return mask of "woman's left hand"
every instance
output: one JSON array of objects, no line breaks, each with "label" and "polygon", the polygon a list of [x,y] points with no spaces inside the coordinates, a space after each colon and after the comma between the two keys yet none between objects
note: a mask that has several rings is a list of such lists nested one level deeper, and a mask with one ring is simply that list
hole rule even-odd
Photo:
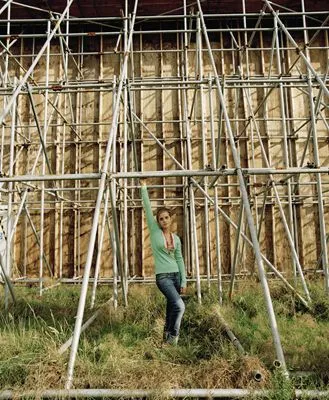
[{"label": "woman's left hand", "polygon": [[180,294],[186,294],[186,287],[181,287],[180,290]]}]

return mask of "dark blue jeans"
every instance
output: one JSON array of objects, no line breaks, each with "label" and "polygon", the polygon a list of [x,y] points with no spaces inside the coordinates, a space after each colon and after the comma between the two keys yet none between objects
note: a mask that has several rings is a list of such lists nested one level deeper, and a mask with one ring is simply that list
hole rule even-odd
[{"label": "dark blue jeans", "polygon": [[156,283],[159,290],[163,293],[167,300],[165,325],[164,332],[168,335],[167,340],[169,342],[175,338],[178,338],[181,322],[185,309],[185,305],[180,295],[180,276],[178,272],[176,273],[161,273],[156,275]]}]

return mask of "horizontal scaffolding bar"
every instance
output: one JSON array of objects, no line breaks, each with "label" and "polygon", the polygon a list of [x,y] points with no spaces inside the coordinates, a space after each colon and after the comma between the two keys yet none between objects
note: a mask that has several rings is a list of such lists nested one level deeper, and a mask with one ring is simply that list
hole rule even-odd
[{"label": "horizontal scaffolding bar", "polygon": [[[129,17],[121,16],[83,17],[77,17],[71,16],[63,19],[63,22],[68,22],[72,24],[81,24],[81,22],[87,22],[91,23],[98,22],[116,21],[121,24],[123,20],[129,19]],[[136,16],[136,21],[153,20],[181,20],[184,18],[191,18],[198,19],[198,14],[174,14],[172,15],[144,15]],[[203,14],[205,19],[232,18],[240,19],[242,17],[258,18],[260,14],[258,13],[247,12],[243,13],[225,13]],[[329,12],[325,10],[321,11],[310,11],[304,12],[300,11],[286,12],[280,12],[281,17],[301,16],[305,15],[306,17],[319,16],[321,15],[326,16]],[[30,23],[37,24],[49,22],[49,18],[13,18],[11,19],[1,19],[0,24],[9,22],[13,23]],[[270,19],[273,15],[268,12],[262,12],[262,18],[266,19],[266,18]],[[53,12],[54,15],[59,13]],[[15,1],[13,4],[17,4]],[[45,10],[43,11],[47,12],[49,11]]]},{"label": "horizontal scaffolding bar", "polygon": [[18,175],[14,177],[0,177],[0,182],[23,182],[42,181],[40,182],[47,181],[70,180],[96,180],[100,178],[101,174],[99,173],[90,173],[88,174],[76,174],[54,175],[44,175],[40,176],[34,175]]},{"label": "horizontal scaffolding bar", "polygon": [[[53,38],[80,37],[96,37],[117,36],[121,34],[121,31],[97,31],[93,32],[81,32],[59,33],[55,34]],[[165,30],[162,28],[159,30],[145,30],[135,31],[134,36],[143,35],[149,35],[160,34],[162,35],[169,34],[196,33],[196,29],[169,29]],[[235,28],[232,27],[228,28],[218,28],[208,29],[208,33],[235,32],[273,32],[273,28],[262,27],[254,28],[256,27],[245,28],[243,27],[239,28]],[[298,32],[306,30],[309,31],[325,31],[329,30],[329,28],[325,26],[308,26],[304,28],[298,27],[289,27],[289,31],[294,31]],[[27,33],[23,34],[21,33],[13,36],[16,38],[47,38],[47,34],[41,33]],[[7,39],[9,35],[5,34],[0,34],[0,39]]]},{"label": "horizontal scaffolding bar", "polygon": [[[222,168],[218,170],[177,170],[136,172],[120,172],[109,175],[109,178],[120,179],[166,177],[182,177],[205,176],[223,176],[236,175],[237,173],[235,168]],[[0,177],[0,182],[22,182],[45,181],[72,180],[95,180],[100,179],[101,175],[100,173],[91,173],[87,174],[74,174],[52,175],[19,175],[11,177]],[[263,175],[274,174],[278,175],[311,174],[329,174],[329,167],[311,168],[304,168],[292,167],[288,169],[264,168],[242,168],[241,170],[244,175]]]},{"label": "horizontal scaffolding bar", "polygon": [[[81,22],[88,22],[92,23],[97,22],[116,21],[121,24],[123,20],[129,19],[129,17],[121,16],[120,17],[114,16],[92,17],[77,17],[71,16],[68,18],[64,18],[62,22],[68,22],[72,24],[81,24]],[[199,18],[196,14],[178,14],[174,15],[150,15],[136,16],[136,21],[140,19],[142,23],[144,19],[150,20],[181,20],[184,18]],[[249,17],[253,19],[259,17],[260,13],[224,13],[204,14],[204,18],[208,19],[227,18],[234,18]],[[0,24],[9,22],[13,23],[30,23],[37,24],[49,22],[49,18],[13,18],[11,19],[1,19]],[[311,11],[303,12],[299,11],[287,12],[280,12],[280,17],[302,16],[304,15],[308,17],[321,15],[325,16],[329,13],[325,11]],[[272,14],[267,12],[263,12],[262,16],[264,19],[272,17]],[[14,1],[13,4],[17,4]],[[57,14],[55,11],[53,14]]]}]

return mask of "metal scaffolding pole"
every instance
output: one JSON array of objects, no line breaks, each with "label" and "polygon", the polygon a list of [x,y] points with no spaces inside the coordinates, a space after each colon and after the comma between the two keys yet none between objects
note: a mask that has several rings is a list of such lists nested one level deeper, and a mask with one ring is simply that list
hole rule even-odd
[{"label": "metal scaffolding pole", "polygon": [[14,292],[14,288],[10,279],[7,275],[5,268],[5,261],[0,253],[0,274],[2,277],[6,286],[8,289],[14,303],[16,303],[15,293]]},{"label": "metal scaffolding pole", "polygon": [[[196,285],[198,302],[201,303],[201,291],[200,272],[199,259],[198,244],[196,220],[196,215],[194,189],[192,183],[188,181],[189,219],[191,228],[190,234],[191,248],[192,272],[196,274]],[[184,129],[186,140],[186,146],[187,168],[192,170],[192,148],[191,127],[189,115],[189,108],[187,90],[183,89],[182,94],[182,114],[184,121]],[[187,25],[187,17],[184,18],[184,36],[182,42],[183,47],[182,52],[182,75],[183,81],[189,82],[189,63],[187,51],[189,46],[188,44]],[[184,14],[186,15],[186,0],[184,0]],[[195,269],[192,269],[194,265]]]},{"label": "metal scaffolding pole", "polygon": [[[240,238],[254,250],[269,316],[277,357],[285,368],[284,359],[264,269],[264,263],[303,304],[308,306],[310,298],[299,257],[297,246],[304,233],[296,211],[309,204],[318,214],[319,227],[314,228],[321,242],[321,256],[327,291],[329,284],[325,205],[328,199],[328,166],[321,167],[320,148],[327,139],[326,130],[328,126],[325,113],[328,107],[320,98],[328,93],[328,73],[315,72],[309,51],[321,49],[321,41],[308,40],[308,34],[325,32],[326,26],[318,20],[313,26],[306,26],[307,13],[302,0],[303,13],[264,13],[256,14],[246,13],[246,1],[242,0],[243,14],[232,14],[243,19],[243,23],[207,30],[206,21],[217,17],[204,15],[198,0],[199,14],[188,13],[186,0],[182,15],[173,15],[171,23],[177,23],[177,29],[163,29],[161,15],[150,18],[161,23],[149,30],[142,26],[135,39],[140,40],[140,49],[133,49],[132,37],[137,14],[128,17],[128,0],[126,0],[124,18],[74,19],[69,12],[73,0],[67,0],[66,13],[51,18],[56,28],[47,31],[48,36],[42,52],[35,54],[36,38],[46,37],[45,33],[32,37],[29,31],[18,38],[12,37],[9,0],[0,12],[8,8],[7,35],[3,53],[0,95],[3,101],[0,168],[1,174],[6,164],[6,148],[13,148],[9,138],[9,127],[16,138],[15,157],[10,159],[9,167],[17,173],[0,175],[0,196],[9,203],[16,217],[10,229],[10,242],[13,238],[22,209],[27,208],[24,224],[33,212],[44,215],[55,210],[58,229],[54,246],[59,264],[59,277],[65,276],[63,258],[66,230],[66,212],[74,213],[74,262],[76,283],[81,281],[80,268],[83,252],[84,215],[94,209],[94,214],[68,371],[67,388],[71,386],[82,321],[94,247],[98,238],[98,244],[94,288],[97,284],[105,225],[109,231],[112,248],[114,304],[116,304],[118,281],[125,288],[124,297],[126,302],[129,267],[133,274],[144,254],[135,255],[133,249],[139,239],[135,216],[141,211],[134,180],[141,176],[157,178],[158,201],[170,202],[184,211],[189,207],[189,216],[184,218],[185,256],[194,260],[198,300],[201,301],[201,274],[205,274],[208,286],[216,277],[220,304],[223,296],[222,279],[222,265],[231,265],[232,280],[230,294],[241,254],[246,260],[246,249],[240,247]],[[262,254],[259,243],[272,230],[274,261],[282,222],[291,248],[288,258],[295,263],[307,297],[307,302],[277,269],[269,251],[269,260]],[[88,27],[82,34],[78,25],[120,20],[123,26],[96,32],[95,44],[101,43],[100,50],[89,48]],[[163,151],[156,161],[158,171],[137,172],[147,167],[144,146],[155,141]],[[310,114],[294,116],[287,101],[294,102],[292,88],[309,100]],[[304,33],[305,50],[293,40],[282,16],[300,16],[304,26],[294,26],[291,32]],[[99,109],[94,111],[95,118],[85,120],[82,107],[89,93],[99,98]],[[100,74],[82,76],[89,56],[100,59]],[[35,114],[30,118],[4,123],[19,98],[18,114]],[[32,78],[42,57],[47,60],[46,77],[37,82]],[[98,164],[86,165],[83,158],[86,145],[98,155]],[[18,91],[10,76],[13,64],[25,82]],[[121,67],[121,73],[118,81],[104,71],[109,59],[113,60],[113,71]],[[41,242],[39,282],[41,287],[49,280],[43,275],[44,249]],[[105,190],[111,184],[111,228],[107,211]],[[57,57],[60,61],[61,74],[49,67],[49,57]],[[106,95],[111,101],[113,92],[113,121],[106,114]],[[308,149],[314,153],[314,165],[303,166]],[[149,72],[142,60],[150,53],[155,61]],[[263,58],[262,68],[254,67],[254,58],[260,51]],[[178,39],[176,48],[166,48],[166,41],[174,36]],[[42,150],[44,160],[41,175],[35,173]],[[302,151],[293,158],[297,145],[303,150],[301,166],[295,167]],[[276,29],[260,26],[264,18],[267,22],[274,19]],[[296,65],[300,58],[305,60],[307,75]],[[24,246],[26,271],[28,233],[25,228]],[[210,46],[208,33],[216,34],[215,49]],[[23,54],[30,39],[33,45],[32,55]],[[167,156],[177,165],[180,170],[168,169]],[[52,150],[56,153],[56,168],[51,172]],[[299,178],[303,173],[310,176],[310,182],[300,183]],[[45,110],[38,119],[39,96],[43,96],[41,105]],[[246,213],[251,239],[245,230],[243,213]],[[57,114],[57,121],[48,115],[49,104]],[[279,155],[275,154],[275,141],[284,147]],[[271,154],[284,164],[284,169],[272,162]],[[40,241],[44,240],[46,226],[41,222]],[[288,55],[286,70],[280,68],[286,51]],[[148,132],[152,138],[136,136],[139,130]],[[175,112],[171,115],[166,104],[168,97]],[[86,129],[94,130],[94,137],[84,137]],[[221,247],[221,239],[226,232],[225,244],[229,244],[228,249]],[[159,46],[147,46],[150,35]],[[71,148],[73,168],[66,163]],[[102,138],[102,131],[110,126],[108,138]],[[211,67],[216,77],[203,76]],[[272,102],[279,113],[267,112]],[[20,38],[22,49],[11,50]],[[51,35],[61,46],[51,47]],[[26,154],[27,168],[19,170]],[[176,178],[177,185],[168,184],[170,176]],[[119,38],[114,50],[107,47],[116,41],[116,34]],[[282,43],[282,31],[291,43]],[[275,218],[280,218],[279,229],[275,230]],[[219,62],[222,70],[220,77],[215,67]],[[231,14],[221,14],[217,18],[230,18]],[[63,96],[63,104],[57,105],[58,97]],[[207,45],[202,49],[202,32]],[[41,23],[28,18],[27,23],[36,24]],[[24,70],[23,65],[33,65],[32,69]],[[254,29],[249,24],[259,18]],[[225,227],[222,221],[228,222],[233,229]],[[61,23],[66,23],[66,30],[61,31]],[[37,154],[31,170],[29,163]],[[298,53],[297,60],[292,56],[295,49]],[[95,205],[94,191],[99,191]],[[51,93],[57,96],[52,105]],[[149,98],[151,111],[146,111]],[[263,44],[263,34],[267,36],[267,42]],[[327,42],[323,49],[328,52],[329,47]],[[16,192],[21,196],[20,204],[17,199]],[[31,220],[32,232],[37,232]],[[214,235],[217,243],[210,243]],[[319,253],[315,245],[311,251]],[[232,45],[225,46],[228,38]],[[236,231],[235,239],[230,229]],[[264,196],[260,205],[259,195]]]},{"label": "metal scaffolding pole", "polygon": [[[75,399],[83,398],[87,399],[92,398],[119,398],[117,399],[153,398],[157,392],[153,389],[146,390],[138,389],[74,389],[68,390],[62,389],[34,390],[23,392],[18,394],[12,390],[4,390],[0,392],[0,400],[6,400],[27,398],[34,398]],[[223,389],[213,388],[206,389],[200,388],[191,388],[189,389],[172,389],[164,391],[164,396],[175,399],[178,398],[205,398],[226,399],[230,398],[239,399],[248,399],[252,398],[263,399],[267,399],[272,395],[273,391],[269,390],[240,389],[232,388]],[[296,389],[291,392],[294,399],[313,399],[318,400],[327,398],[329,394],[329,390],[306,390]]]},{"label": "metal scaffolding pole", "polygon": [[[128,291],[128,282],[127,277],[129,274],[128,242],[128,226],[127,191],[127,180],[124,180],[123,197],[123,210],[121,213],[122,228],[123,236],[122,234],[123,242],[121,247],[123,256],[123,276],[125,277],[125,281],[123,283],[126,287],[126,294]],[[126,84],[123,93],[123,101],[124,105],[123,112],[123,142],[121,159],[123,160],[123,164],[122,168],[124,172],[128,172],[128,126],[127,122],[128,116],[128,110],[126,106],[128,99],[128,88]],[[129,29],[128,24],[128,0],[125,0],[125,18],[123,22],[124,24],[124,52],[127,52],[128,36]],[[126,76],[128,76],[128,62],[126,65]],[[130,55],[133,53],[133,49],[131,47]],[[131,41],[131,46],[134,44]]]},{"label": "metal scaffolding pole", "polygon": [[[309,292],[300,263],[295,247],[293,236],[291,234],[281,201],[279,195],[276,184],[275,184],[272,173],[268,175],[271,183],[271,186],[274,192],[276,201],[279,208],[280,213],[281,217],[285,230],[294,261],[295,261],[297,268],[301,278],[303,287],[308,301],[312,301],[311,300]],[[246,93],[246,97],[251,117],[254,123],[257,136],[260,146],[263,159],[267,167],[270,168],[269,162],[260,135],[259,131],[258,126],[254,120],[254,114],[250,103],[250,99],[248,93]],[[288,200],[289,207],[292,203],[289,201],[290,197],[289,195]]]},{"label": "metal scaffolding pole", "polygon": [[[40,217],[40,233],[39,244],[40,248],[39,265],[39,293],[41,297],[43,288],[43,271],[44,249],[44,231],[45,209],[45,182],[41,182]],[[48,89],[45,94],[44,122],[43,131],[43,136],[41,135],[39,129],[38,131],[40,140],[44,151],[42,155],[42,165],[41,169],[43,176],[46,172],[46,165],[48,159],[48,168],[51,174],[51,169],[48,158],[46,148],[47,129],[48,109],[48,98],[49,94]],[[49,79],[50,53],[50,42],[49,38],[51,34],[51,24],[48,20],[47,27],[47,34],[49,35],[47,40],[46,57],[46,85],[48,85]],[[32,95],[30,93],[30,99],[33,110],[34,106]],[[38,127],[38,123],[36,119],[37,125]]]},{"label": "metal scaffolding pole", "polygon": [[[29,211],[25,203],[24,202],[23,206],[26,215],[29,222],[31,226],[31,228],[37,242],[38,246],[40,250],[40,257],[42,257],[44,262],[46,263],[50,276],[53,277],[53,273],[50,265],[46,256],[42,250],[42,242],[39,235],[38,235],[37,231],[33,222]],[[39,284],[43,279],[42,275],[41,278],[39,275]]]},{"label": "metal scaffolding pole", "polygon": [[[10,6],[13,1],[14,0],[5,0],[6,2],[6,4],[1,7],[0,11],[0,15]],[[8,19],[10,19],[10,16],[8,16]]]},{"label": "metal scaffolding pole", "polygon": [[[193,186],[191,182],[188,183],[189,203],[189,207],[190,212],[189,216],[191,227],[191,234],[192,256],[193,263],[195,267],[196,280],[197,290],[197,294],[198,302],[201,303],[201,294],[200,271],[199,265],[198,242],[197,236],[196,217],[195,204],[194,195],[194,191]],[[189,170],[193,169],[192,168],[192,158],[191,135],[191,130],[190,123],[188,117],[188,106],[187,95],[186,91],[183,91],[183,112],[185,120],[185,128],[186,140],[187,148],[186,146],[187,156],[187,165]]]},{"label": "metal scaffolding pole", "polygon": [[[109,163],[113,144],[113,140],[117,128],[119,113],[121,92],[123,88],[123,84],[126,78],[126,67],[129,57],[130,44],[132,40],[135,19],[137,8],[138,0],[136,0],[134,4],[134,9],[132,15],[132,22],[128,42],[128,49],[125,55],[121,71],[119,85],[112,120],[112,125],[110,130],[102,169],[94,215],[88,248],[87,258],[85,266],[83,280],[79,302],[74,332],[73,342],[72,343],[67,377],[66,388],[70,390],[73,380],[73,375],[76,355],[78,348],[85,305],[89,278],[97,231],[101,204],[109,167]],[[126,298],[124,283],[122,286],[124,298]]]},{"label": "metal scaffolding pole", "polygon": [[229,299],[232,299],[233,292],[235,279],[236,269],[238,257],[238,251],[241,234],[241,230],[243,222],[244,212],[243,204],[241,200],[240,207],[238,223],[238,228],[236,234],[235,242],[235,246],[233,256],[233,260],[231,270],[231,277],[230,282],[229,293],[228,295]]},{"label": "metal scaffolding pole", "polygon": [[[223,297],[222,280],[221,257],[221,248],[220,229],[219,224],[218,201],[218,189],[216,185],[214,188],[214,210],[215,226],[216,248],[216,260],[217,282],[218,296],[219,304],[222,304]],[[212,166],[215,171],[217,168],[217,159],[215,139],[214,114],[213,100],[212,83],[211,77],[209,77],[209,81],[208,85],[209,95],[210,121],[211,140],[212,150],[211,154],[212,160]],[[219,146],[217,150],[219,154]]]},{"label": "metal scaffolding pole", "polygon": [[[325,288],[328,295],[329,293],[329,281],[328,258],[328,253],[326,235],[326,231],[324,204],[322,189],[322,179],[320,174],[315,174],[317,189],[318,205],[318,209],[320,234],[322,261],[322,265],[324,273],[325,281]],[[313,92],[311,80],[311,74],[309,68],[307,71],[308,89],[308,93],[310,110],[312,138],[313,138],[313,144],[314,160],[315,166],[319,166],[320,164],[319,150],[317,133],[316,108],[314,104],[313,98]],[[308,32],[305,28],[304,32],[305,43],[308,43]],[[307,60],[310,60],[309,49],[306,46],[305,53]],[[301,0],[302,10],[305,13],[305,7],[304,0]],[[304,28],[306,27],[306,20],[305,15],[302,16]]]},{"label": "metal scaffolding pole", "polygon": [[[280,210],[281,216],[284,222],[286,232],[287,232],[289,243],[291,247],[293,255],[293,268],[294,274],[296,277],[296,265],[298,270],[302,275],[302,270],[299,262],[297,253],[295,249],[294,225],[291,192],[291,180],[287,179],[288,211],[288,215],[289,216],[285,217],[284,212],[281,206]],[[285,167],[289,168],[290,164],[289,159],[289,148],[287,140],[287,134],[286,111],[284,95],[284,89],[282,83],[279,83],[278,89],[279,91],[280,104],[281,120],[281,130],[283,134],[283,162]],[[274,20],[274,33],[275,49],[277,73],[281,77],[283,73],[283,69],[281,66],[281,57],[279,43],[279,34],[276,20]],[[306,288],[305,290],[307,295],[310,300],[309,295]],[[275,188],[276,197],[278,198],[278,194]],[[306,286],[304,279],[303,281],[304,287]]]},{"label": "metal scaffolding pole", "polygon": [[266,278],[257,235],[246,188],[235,144],[234,137],[224,101],[221,87],[219,82],[216,65],[213,56],[205,22],[203,16],[200,0],[197,0],[201,21],[203,33],[205,38],[212,67],[215,78],[217,88],[220,102],[222,108],[231,147],[232,154],[236,168],[244,207],[248,223],[249,231],[251,236],[258,269],[259,277],[262,285],[273,337],[274,344],[278,360],[280,361],[283,371],[287,374],[286,366],[280,338],[278,330],[268,285]]},{"label": "metal scaffolding pole", "polygon": [[[12,262],[11,258],[12,248],[12,234],[11,236],[12,228],[12,218],[13,188],[13,184],[11,181],[8,185],[8,194],[7,217],[7,229],[6,254],[5,273],[8,278],[11,279],[12,271]],[[13,176],[14,170],[14,163],[15,141],[15,137],[16,117],[16,112],[17,102],[15,101],[12,105],[12,109],[11,132],[10,139],[9,162],[9,176]],[[10,286],[6,285],[5,288],[5,309],[7,309],[9,304],[9,296]]]},{"label": "metal scaffolding pole", "polygon": [[[156,137],[147,127],[136,114],[133,114],[136,120],[139,121],[148,132],[155,141],[162,149],[174,162],[182,171],[160,172],[154,172],[154,171],[139,173],[141,172],[130,173],[124,174],[124,177],[128,177],[143,178],[158,176],[164,176],[165,173],[168,176],[190,176],[193,184],[200,190],[203,195],[207,197],[210,203],[215,205],[217,211],[221,213],[227,222],[231,224],[235,229],[239,229],[236,225],[232,220],[221,208],[217,206],[216,200],[211,199],[209,196],[193,177],[192,173],[184,168],[182,164],[178,162]],[[280,278],[287,288],[297,295],[297,296],[306,307],[309,307],[307,301],[304,300],[289,283],[279,271],[261,254],[262,259],[278,278]],[[248,244],[253,247],[253,242],[241,231],[241,235]],[[121,173],[119,177],[123,177]],[[210,173],[209,171],[206,173]]]},{"label": "metal scaffolding pole", "polygon": [[114,230],[113,235],[115,239],[116,247],[116,255],[118,268],[120,276],[121,284],[123,288],[123,299],[125,307],[128,304],[127,299],[127,280],[125,274],[124,266],[122,261],[121,248],[119,229],[119,225],[118,220],[116,206],[116,183],[114,179],[112,183],[111,181],[109,186],[110,190],[110,195],[112,210],[112,214],[113,224]]},{"label": "metal scaffolding pole", "polygon": [[33,61],[28,70],[20,81],[10,99],[4,110],[0,116],[0,125],[2,125],[6,116],[10,110],[13,103],[14,102],[29,78],[35,67],[43,54],[49,45],[50,41],[51,41],[63,20],[67,11],[71,5],[74,0],[69,0],[67,6],[56,23],[53,29],[47,37],[47,39],[41,48],[38,54]]},{"label": "metal scaffolding pole", "polygon": [[[59,181],[66,180],[70,181],[79,180],[100,180],[101,174],[99,173],[83,173],[79,174],[47,175],[16,175],[12,177],[0,177],[0,182],[34,182]],[[241,168],[242,174],[251,176],[253,175],[268,176],[269,174],[278,175],[305,174],[319,174],[328,175],[329,171],[328,167],[321,167],[317,168],[309,167],[302,168],[296,167],[292,167],[288,169],[264,168]],[[237,172],[235,168],[220,168],[214,171],[202,170],[176,170],[156,171],[159,177],[185,177],[202,177],[206,176],[215,177],[237,176]],[[152,177],[153,170],[146,172],[129,172],[125,173],[121,172],[112,173],[111,176],[116,179],[125,178],[139,178]],[[147,130],[148,128],[144,123],[143,125]],[[138,118],[135,113],[135,118]]]},{"label": "metal scaffolding pole", "polygon": [[[204,244],[205,251],[205,255],[204,255],[206,267],[207,276],[208,290],[210,289],[211,265],[210,258],[211,254],[210,247],[210,238],[209,215],[209,206],[207,197],[205,197],[204,202],[204,228],[205,246]],[[207,152],[207,143],[206,141],[207,131],[205,119],[205,97],[204,93],[206,88],[201,84],[199,92],[200,109],[202,146],[202,163],[205,168],[209,165],[208,161]],[[197,77],[200,76],[200,77],[204,75],[203,67],[202,50],[202,41],[200,20],[198,17],[196,21],[197,25],[196,27],[197,31],[197,48],[198,70],[196,70]],[[205,190],[208,194],[208,177],[205,177],[203,182]]]},{"label": "metal scaffolding pole", "polygon": [[109,192],[109,188],[106,189],[104,204],[103,217],[102,219],[100,232],[100,236],[98,244],[97,255],[93,285],[92,290],[90,309],[94,308],[95,301],[96,297],[96,292],[99,275],[100,272],[101,258],[105,228],[105,226],[108,216],[108,210]]},{"label": "metal scaffolding pole", "polygon": [[[274,10],[268,0],[264,0],[267,6],[272,14],[274,18],[280,26],[283,31],[286,35],[289,40],[295,48],[295,49],[299,55],[300,55],[304,62],[307,68],[312,74],[314,78],[319,84],[323,90],[325,94],[329,97],[329,90],[326,85],[315,70],[306,55],[300,49],[298,45],[289,32],[281,20],[278,16],[278,15]],[[327,29],[326,27],[323,28]]]},{"label": "metal scaffolding pole", "polygon": [[[0,157],[0,170],[1,174],[3,174],[4,166],[4,161],[5,139],[5,126],[6,125],[2,124],[1,129],[1,136]],[[3,74],[1,69],[1,81],[3,87],[7,89],[9,77],[8,70],[9,56],[7,52],[5,53],[4,62],[4,72]],[[9,42],[10,30],[10,8],[9,6],[7,11],[8,19],[8,23],[7,21],[6,31],[8,36],[7,41],[7,46]],[[4,95],[3,104],[3,109],[5,109],[7,101],[7,97],[5,96]],[[8,7],[10,4],[10,2],[8,2]],[[1,185],[0,185],[1,188],[3,186]],[[9,95],[11,94],[10,92]]]},{"label": "metal scaffolding pole", "polygon": [[[23,191],[25,192],[19,191],[19,192],[21,199],[20,204],[17,210],[15,219],[12,226],[11,239],[12,240],[14,234],[22,211],[28,195],[29,194],[29,190],[28,188]],[[41,143],[35,157],[34,163],[32,167],[30,172],[30,176],[34,176],[38,161],[43,149],[43,147]],[[24,180],[20,182],[28,183],[30,182]],[[52,116],[50,116],[48,121],[50,122]],[[49,123],[48,123],[47,130],[49,127]],[[64,172],[62,175],[64,176]]]}]

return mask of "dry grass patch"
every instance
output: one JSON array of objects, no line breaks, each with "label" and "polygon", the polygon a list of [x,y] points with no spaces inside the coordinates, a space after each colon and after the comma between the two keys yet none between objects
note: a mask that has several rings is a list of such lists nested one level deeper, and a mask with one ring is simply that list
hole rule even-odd
[{"label": "dry grass patch", "polygon": [[[274,380],[272,372],[275,353],[262,293],[257,284],[244,282],[241,286],[237,284],[233,302],[225,300],[220,312],[246,351],[246,355],[240,355],[228,338],[213,308],[217,301],[216,290],[204,294],[203,304],[199,305],[193,295],[188,299],[178,347],[162,347],[162,333],[164,321],[165,301],[155,287],[130,286],[128,308],[120,307],[115,311],[112,306],[103,307],[100,315],[90,328],[81,336],[74,374],[74,387],[81,388],[156,389],[157,396],[161,397],[166,390],[174,388],[267,388],[274,386],[278,390],[283,387],[288,396],[291,390],[290,386]],[[1,326],[0,337],[0,385],[2,389],[28,390],[33,389],[63,388],[65,384],[69,351],[60,356],[56,350],[72,335],[79,294],[79,287],[59,287],[48,293],[41,300],[33,290],[17,290],[18,304],[11,307],[9,315],[2,311],[0,315]],[[306,368],[315,371],[325,386],[329,368],[329,322],[326,298],[321,297],[321,291],[316,294],[314,312],[310,313],[300,308],[291,295],[274,284],[274,306],[277,311],[277,319],[288,367],[293,370]],[[109,298],[109,287],[100,287],[98,293],[98,306]],[[259,372],[262,378],[260,382],[255,381],[255,372]],[[85,320],[92,311],[86,310]],[[190,295],[195,290],[190,288]]]}]

